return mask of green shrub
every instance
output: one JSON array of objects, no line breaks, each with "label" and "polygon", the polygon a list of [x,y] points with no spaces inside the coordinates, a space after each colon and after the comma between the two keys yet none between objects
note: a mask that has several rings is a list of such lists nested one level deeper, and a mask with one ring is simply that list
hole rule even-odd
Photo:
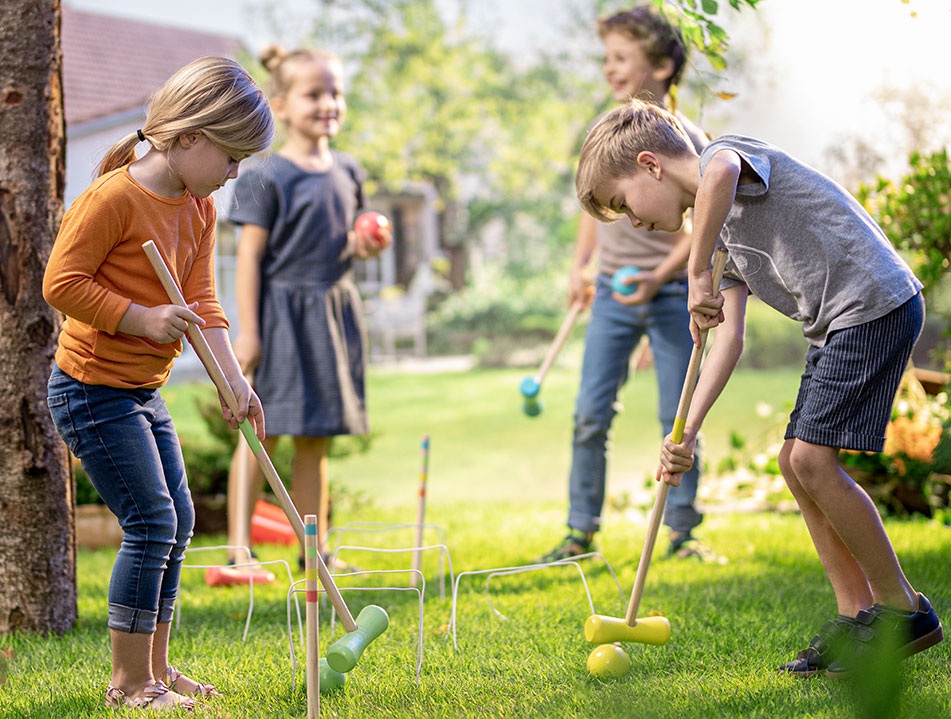
[{"label": "green shrub", "polygon": [[493,342],[543,342],[551,340],[565,316],[569,272],[566,267],[550,267],[539,273],[524,277],[505,272],[500,266],[490,265],[477,273],[469,286],[450,296],[427,316],[428,346],[432,354],[477,353],[481,356],[491,354]]},{"label": "green shrub", "polygon": [[903,516],[917,514],[932,517],[945,514],[949,506],[949,488],[951,480],[946,471],[949,467],[947,439],[949,419],[948,397],[944,392],[935,397],[929,397],[911,371],[905,373],[894,404],[892,418],[887,429],[884,451],[880,453],[854,452],[840,452],[840,462],[851,476],[868,492],[883,514]]},{"label": "green shrub", "polygon": [[875,187],[862,185],[857,195],[896,247],[906,253],[912,267],[928,291],[945,276],[951,265],[951,162],[947,150],[943,149],[930,155],[913,152],[909,157],[909,173],[896,183],[879,176]]},{"label": "green shrub", "polygon": [[[951,332],[951,281],[948,276],[951,265],[951,164],[951,159],[946,148],[928,155],[914,151],[909,157],[909,172],[896,182],[880,176],[874,185],[861,185],[857,196],[897,249],[901,252],[923,284],[930,312],[942,317],[944,334]],[[951,351],[947,344],[941,345],[934,343],[930,361],[937,365],[951,364]]]}]

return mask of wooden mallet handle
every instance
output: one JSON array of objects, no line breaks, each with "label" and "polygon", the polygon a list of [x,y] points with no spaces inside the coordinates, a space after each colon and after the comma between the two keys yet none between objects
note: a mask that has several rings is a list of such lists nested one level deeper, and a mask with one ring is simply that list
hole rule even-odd
[{"label": "wooden mallet handle", "polygon": [[548,351],[542,363],[538,372],[534,377],[536,384],[540,386],[563,346],[576,320],[578,315],[584,308],[587,303],[583,300],[578,300],[571,306]]},{"label": "wooden mallet handle", "polygon": [[[650,563],[659,528],[664,512],[670,486],[662,480],[656,494],[646,536],[625,618],[626,624],[634,627]],[[671,437],[674,443],[679,444],[682,440],[687,415],[698,377],[708,331],[702,329],[699,339],[699,344],[693,347],[689,365],[686,373]],[[728,253],[722,249],[716,251],[712,272],[712,286],[715,292],[719,292],[719,287]]]},{"label": "wooden mallet handle", "polygon": [[[249,420],[245,418],[238,426],[252,451],[271,489],[288,518],[299,540],[301,547],[305,547],[304,524],[281,479],[259,441]],[[196,352],[218,391],[235,416],[239,410],[235,395],[200,329],[189,322],[187,333]],[[172,304],[187,308],[187,303],[154,242],[148,241],[142,245]],[[347,632],[354,632],[357,628],[356,623],[318,551],[317,568],[319,579]]]}]

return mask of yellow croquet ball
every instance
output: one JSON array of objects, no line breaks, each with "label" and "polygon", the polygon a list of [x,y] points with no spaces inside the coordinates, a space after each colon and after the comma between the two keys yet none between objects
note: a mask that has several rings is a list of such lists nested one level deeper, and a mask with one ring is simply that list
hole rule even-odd
[{"label": "yellow croquet ball", "polygon": [[616,678],[624,675],[629,671],[631,663],[629,658],[622,648],[616,644],[603,644],[596,647],[590,654],[587,660],[587,669],[592,676],[600,678]]}]

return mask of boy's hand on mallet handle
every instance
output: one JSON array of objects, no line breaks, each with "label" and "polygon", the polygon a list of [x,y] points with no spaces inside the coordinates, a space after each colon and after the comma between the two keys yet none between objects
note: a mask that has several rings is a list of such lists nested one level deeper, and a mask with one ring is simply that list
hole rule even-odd
[{"label": "boy's hand on mallet handle", "polygon": [[592,282],[585,269],[573,268],[570,276],[567,303],[570,308],[580,301],[584,303],[584,309],[589,308],[594,296],[594,290]]},{"label": "boy's hand on mallet handle", "polygon": [[688,288],[688,307],[691,317],[690,330],[695,345],[699,346],[700,331],[711,329],[724,321],[724,316],[722,311],[723,303],[723,296],[712,288],[712,278],[711,273],[708,269],[695,276],[690,276]]},{"label": "boy's hand on mallet handle", "polygon": [[656,272],[649,270],[642,270],[632,278],[630,283],[637,285],[637,289],[632,293],[628,295],[622,295],[616,292],[612,292],[612,298],[624,305],[631,306],[644,304],[653,299],[663,282]]},{"label": "boy's hand on mallet handle", "polygon": [[221,405],[223,418],[233,429],[237,429],[240,422],[247,418],[254,428],[256,436],[262,441],[265,437],[265,425],[264,414],[261,402],[248,381],[242,374],[236,377],[229,377],[228,381],[234,394],[239,410],[237,416],[232,412],[224,398],[219,392],[219,401]]},{"label": "boy's hand on mallet handle", "polygon": [[685,427],[682,443],[678,444],[673,443],[671,435],[667,435],[664,440],[660,456],[660,464],[655,477],[658,482],[662,480],[673,486],[679,486],[682,474],[690,469],[694,462],[694,453],[697,440],[697,431]]}]

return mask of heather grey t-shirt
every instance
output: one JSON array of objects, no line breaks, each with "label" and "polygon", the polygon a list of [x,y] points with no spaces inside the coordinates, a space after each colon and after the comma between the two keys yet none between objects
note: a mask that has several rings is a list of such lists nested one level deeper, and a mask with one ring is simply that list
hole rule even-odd
[{"label": "heather grey t-shirt", "polygon": [[[666,258],[676,243],[676,234],[660,231],[650,232],[643,228],[635,229],[627,217],[622,217],[618,220],[610,223],[599,222],[597,226],[598,258],[598,272],[604,274],[612,274],[622,267],[631,266],[641,270],[653,270]],[[678,112],[677,116],[699,155],[709,140],[703,131]],[[686,277],[685,268],[678,276]]]},{"label": "heather grey t-shirt", "polygon": [[732,149],[757,178],[755,183],[738,185],[735,199],[719,238],[730,254],[725,273],[723,288],[742,281],[752,293],[784,315],[802,323],[804,336],[813,346],[823,346],[829,332],[870,322],[883,316],[912,298],[923,287],[882,231],[855,198],[834,181],[763,141],[736,135],[725,135],[711,142],[700,155],[700,177],[711,159],[719,150]]}]

